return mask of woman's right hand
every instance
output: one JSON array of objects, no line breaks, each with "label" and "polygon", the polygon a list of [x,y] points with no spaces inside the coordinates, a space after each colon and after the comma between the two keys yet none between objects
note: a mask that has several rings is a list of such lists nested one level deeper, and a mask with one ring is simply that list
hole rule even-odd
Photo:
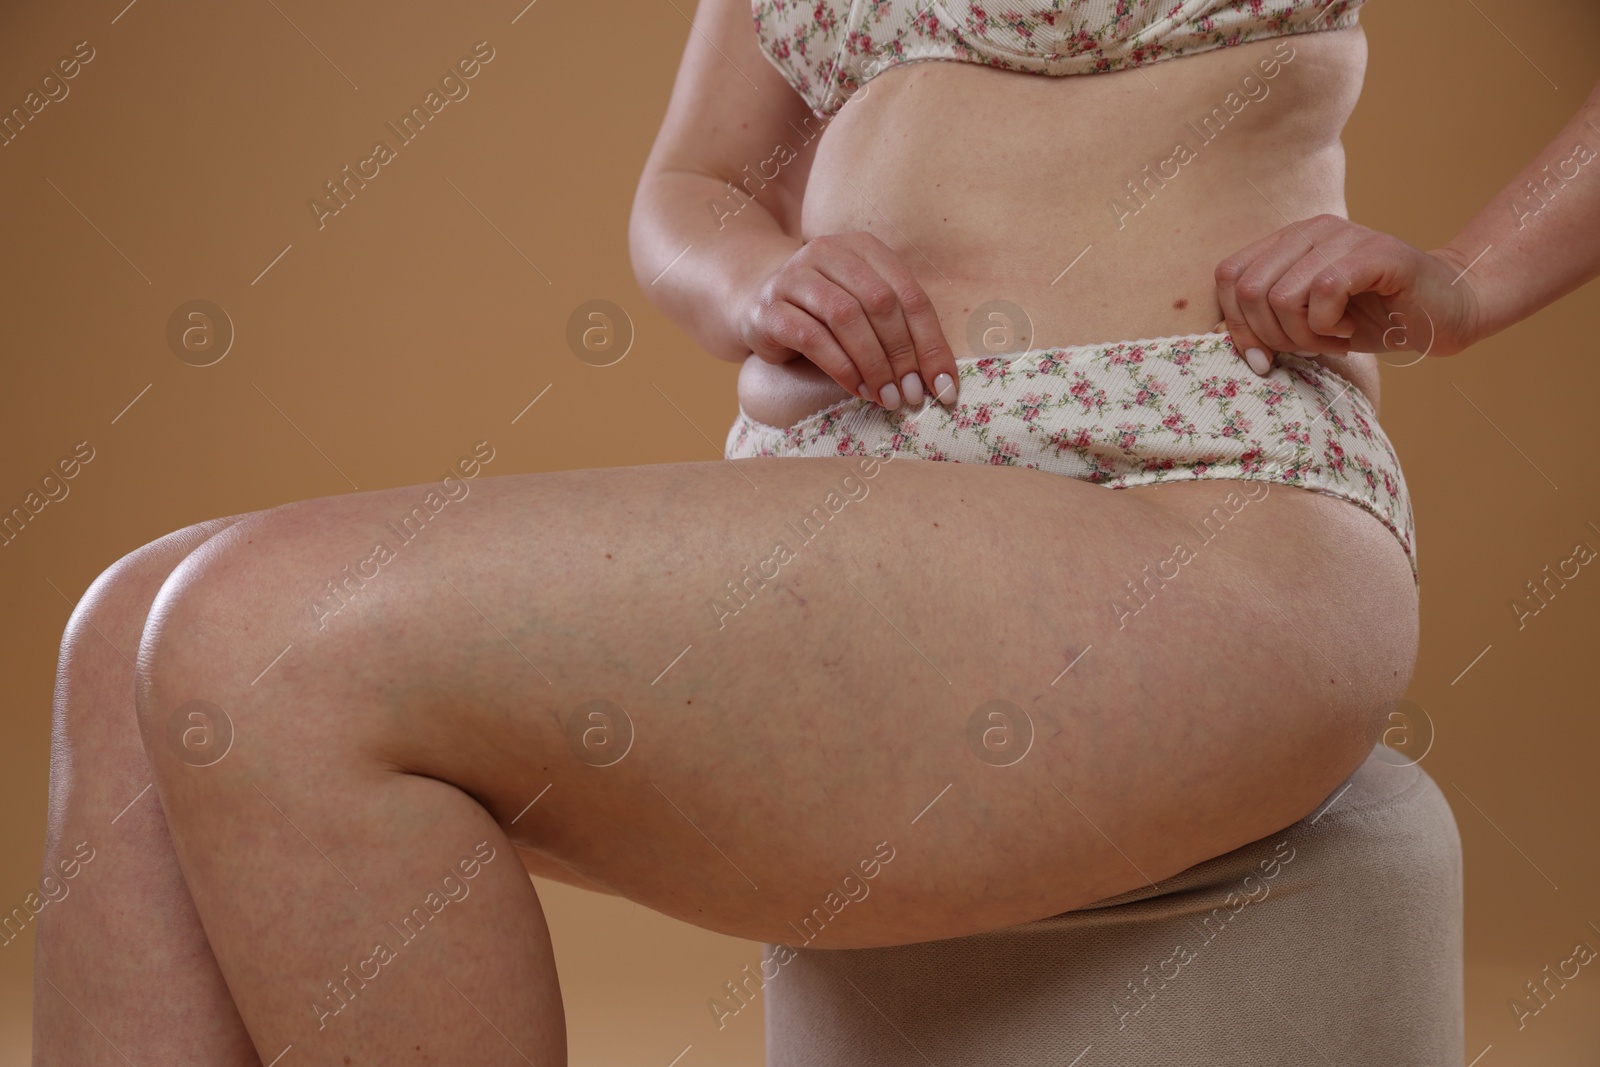
[{"label": "woman's right hand", "polygon": [[1270,374],[1275,350],[1310,356],[1411,350],[1441,358],[1467,349],[1478,338],[1479,301],[1464,258],[1447,248],[1427,253],[1402,240],[1329,212],[1282,227],[1224,259],[1215,270],[1218,299],[1236,349],[1258,375]]},{"label": "woman's right hand", "polygon": [[892,249],[871,233],[859,231],[818,236],[802,246],[770,275],[740,297],[744,305],[736,310],[740,339],[754,355],[773,365],[805,357],[848,391],[894,411],[904,402],[919,407],[928,391],[949,408],[957,401],[957,366],[930,298]]}]

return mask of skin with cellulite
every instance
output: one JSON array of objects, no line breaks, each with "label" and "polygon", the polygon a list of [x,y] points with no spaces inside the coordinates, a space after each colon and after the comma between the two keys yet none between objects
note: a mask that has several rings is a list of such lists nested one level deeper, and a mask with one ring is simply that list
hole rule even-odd
[{"label": "skin with cellulite", "polygon": [[[47,872],[85,839],[98,850],[69,903],[39,913],[34,1048],[38,1065],[186,1062],[225,1065],[292,1063],[565,1063],[565,1031],[550,939],[529,872],[611,892],[710,930],[777,942],[882,841],[895,850],[867,905],[840,913],[828,936],[841,949],[954,937],[1067,911],[1185,869],[1302,818],[1362,761],[1409,678],[1416,652],[1416,596],[1402,550],[1376,519],[1343,501],[1282,487],[1239,508],[1226,481],[1116,490],[1024,469],[893,461],[730,620],[712,604],[860,467],[843,458],[692,463],[473,478],[470,494],[422,518],[427,545],[403,549],[332,618],[315,609],[329,582],[415,510],[428,485],[302,501],[179,530],[111,565],[79,602],[63,638],[56,694]],[[1040,345],[1203,331],[1225,316],[1214,270],[1246,237],[1343,210],[1339,130],[1355,99],[1365,54],[1359,30],[1304,36],[1262,100],[1149,206],[1119,228],[1105,203],[1146,163],[1166,156],[1181,101],[1225,94],[1274,46],[1227,48],[1113,76],[1052,80],[957,64],[911,64],[885,73],[724,229],[706,208],[747,163],[764,158],[808,112],[757,50],[743,0],[704,0],[634,205],[629,239],[641,288],[715,357],[744,361],[763,312],[762,289],[809,239],[871,234],[925,290],[936,330],[952,345],[977,302],[1002,297],[1029,309]],[[748,360],[739,395],[751,415],[782,425],[834,395],[795,357]],[[1026,709],[1039,730],[1028,758],[998,775],[967,747],[973,711],[999,699]],[[493,853],[473,878],[470,898],[452,902],[371,981],[351,977],[462,858]],[[1547,250],[1480,306],[1482,329],[1503,327],[1591,266]],[[1113,609],[1134,576],[1219,512],[1227,529],[1126,626]],[[609,764],[583,743],[596,699],[625,710],[628,749]],[[185,742],[197,705],[225,712],[231,746],[209,764]],[[1371,357],[1349,356],[1341,372],[1375,400]],[[1552,213],[1598,210],[1577,191]]]}]

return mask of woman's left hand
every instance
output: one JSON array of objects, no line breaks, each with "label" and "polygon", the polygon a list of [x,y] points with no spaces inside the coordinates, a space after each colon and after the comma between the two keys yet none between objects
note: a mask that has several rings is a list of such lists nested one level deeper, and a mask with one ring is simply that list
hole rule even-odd
[{"label": "woman's left hand", "polygon": [[1239,351],[1257,374],[1269,373],[1274,352],[1320,355],[1408,350],[1434,356],[1451,356],[1475,342],[1478,301],[1464,263],[1449,248],[1424,252],[1396,237],[1373,230],[1336,215],[1324,214],[1283,228],[1229,256],[1217,266],[1215,278],[1226,327]]}]

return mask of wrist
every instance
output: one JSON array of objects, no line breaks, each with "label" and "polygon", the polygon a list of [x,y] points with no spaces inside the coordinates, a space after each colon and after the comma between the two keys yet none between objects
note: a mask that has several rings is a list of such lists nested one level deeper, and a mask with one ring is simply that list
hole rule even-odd
[{"label": "wrist", "polygon": [[1468,348],[1499,331],[1503,326],[1494,320],[1489,303],[1489,293],[1479,272],[1485,258],[1481,251],[1469,256],[1451,243],[1425,253],[1450,268],[1453,280],[1451,286],[1459,291],[1459,309],[1455,332],[1460,341],[1458,350]]},{"label": "wrist", "polygon": [[718,277],[714,298],[722,333],[747,353],[741,338],[745,318],[770,278],[803,246],[803,241],[785,236],[762,235],[759,239],[751,240],[723,257],[719,264]]}]

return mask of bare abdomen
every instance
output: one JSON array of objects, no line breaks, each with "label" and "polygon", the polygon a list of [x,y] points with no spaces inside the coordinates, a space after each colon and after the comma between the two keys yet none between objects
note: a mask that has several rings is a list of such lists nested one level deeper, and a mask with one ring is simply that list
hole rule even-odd
[{"label": "bare abdomen", "polygon": [[[819,136],[805,194],[800,237],[867,230],[894,250],[928,293],[958,358],[1047,345],[1067,345],[1210,331],[1222,318],[1213,282],[1216,263],[1254,240],[1323,211],[1344,215],[1344,155],[1338,136],[1359,94],[1367,54],[1363,30],[1357,27],[1264,40],[1109,74],[1052,78],[948,61],[912,62],[882,72],[844,106]],[[739,403],[757,421],[786,426],[847,394],[806,360],[776,367],[751,359],[739,376]],[[1376,358],[1357,354],[1335,366],[1375,401]]]}]

